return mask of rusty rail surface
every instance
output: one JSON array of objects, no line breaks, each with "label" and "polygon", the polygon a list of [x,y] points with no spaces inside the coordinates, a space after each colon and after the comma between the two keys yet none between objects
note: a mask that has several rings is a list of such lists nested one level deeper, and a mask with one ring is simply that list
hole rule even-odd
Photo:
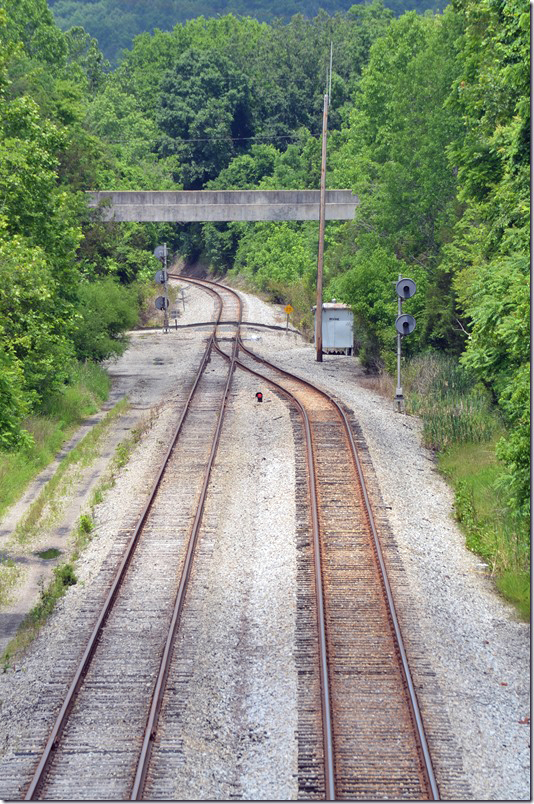
[{"label": "rusty rail surface", "polygon": [[[45,781],[53,757],[98,645],[101,634],[114,604],[137,546],[145,523],[166,470],[172,452],[177,442],[193,398],[216,343],[216,334],[222,315],[223,303],[219,296],[216,318],[192,387],[164,458],[151,489],[146,503],[130,538],[84,651],[31,781],[27,789],[24,800],[33,800],[37,799]],[[140,797],[150,755],[150,738],[156,727],[162,692],[167,674],[172,645],[183,602],[184,593],[190,573],[198,531],[200,526],[212,466],[216,453],[227,399],[234,371],[238,345],[236,337],[225,389],[222,397],[217,426],[193,527],[190,537],[186,560],[183,569],[168,637],[164,649],[138,766],[131,798]],[[238,328],[242,313],[241,300],[239,300]]]},{"label": "rusty rail surface", "polygon": [[[439,800],[439,792],[421,714],[396,611],[375,519],[366,486],[364,474],[350,423],[344,410],[332,396],[312,383],[285,370],[260,357],[246,347],[238,334],[239,348],[250,358],[280,375],[296,382],[327,400],[342,422],[350,449],[351,456],[359,482],[366,517],[371,535],[374,554],[399,664],[399,668],[410,714],[422,772],[422,787],[428,799]],[[335,775],[335,729],[332,724],[332,705],[330,699],[327,634],[328,626],[324,611],[324,599],[321,560],[321,544],[315,471],[316,460],[310,422],[305,406],[289,390],[272,379],[237,360],[238,366],[265,380],[295,402],[303,420],[306,435],[314,549],[314,557],[321,667],[322,711],[324,736],[325,791],[327,800],[335,800],[339,796]],[[214,284],[206,281],[179,277],[202,287],[214,294]],[[238,296],[230,287],[222,286],[227,293]]]},{"label": "rusty rail surface", "polygon": [[[332,724],[332,708],[329,682],[323,583],[321,569],[318,503],[314,466],[314,460],[310,421],[305,408],[279,384],[270,381],[278,390],[296,406],[303,420],[306,436],[306,450],[310,491],[313,542],[314,546],[314,575],[317,605],[317,623],[319,642],[319,653],[321,688],[321,711],[323,726],[323,741],[325,788],[327,800],[335,801],[334,750]],[[206,290],[213,295],[219,296],[219,289],[210,284],[182,277]],[[251,370],[238,360],[236,362],[239,367],[265,380],[265,376]],[[233,290],[224,287],[230,294],[240,298]],[[244,348],[239,335],[237,339],[239,348]],[[228,355],[224,351],[219,349],[220,353],[228,359]]]}]

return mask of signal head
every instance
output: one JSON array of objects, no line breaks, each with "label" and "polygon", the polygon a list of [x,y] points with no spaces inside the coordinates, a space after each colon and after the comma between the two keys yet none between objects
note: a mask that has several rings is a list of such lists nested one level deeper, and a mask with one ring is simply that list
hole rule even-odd
[{"label": "signal head", "polygon": [[396,291],[398,296],[402,299],[407,299],[412,297],[416,292],[416,284],[413,279],[407,278],[403,278],[396,283]]}]

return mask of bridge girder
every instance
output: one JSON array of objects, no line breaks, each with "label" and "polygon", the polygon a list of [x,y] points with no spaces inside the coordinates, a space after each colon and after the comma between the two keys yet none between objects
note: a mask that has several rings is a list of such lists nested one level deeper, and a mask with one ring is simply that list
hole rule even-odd
[{"label": "bridge girder", "polygon": [[[182,222],[276,221],[319,220],[319,190],[203,190],[199,191],[101,191],[88,193],[90,208],[101,208],[104,220],[150,222]],[[326,190],[325,216],[327,220],[353,220],[359,199],[349,190]]]}]

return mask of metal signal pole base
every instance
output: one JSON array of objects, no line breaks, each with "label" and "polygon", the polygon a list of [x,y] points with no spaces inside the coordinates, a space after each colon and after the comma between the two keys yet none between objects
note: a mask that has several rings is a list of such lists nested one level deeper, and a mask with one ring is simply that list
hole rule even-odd
[{"label": "metal signal pole base", "polygon": [[399,413],[405,413],[405,406],[404,397],[402,392],[402,388],[397,388],[395,398],[395,410]]}]

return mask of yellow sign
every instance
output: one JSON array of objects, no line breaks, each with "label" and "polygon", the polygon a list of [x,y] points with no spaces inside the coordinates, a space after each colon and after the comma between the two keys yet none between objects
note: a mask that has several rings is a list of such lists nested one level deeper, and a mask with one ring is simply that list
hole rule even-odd
[{"label": "yellow sign", "polygon": [[289,314],[293,312],[294,308],[289,304],[285,306],[284,311],[287,314]]}]

